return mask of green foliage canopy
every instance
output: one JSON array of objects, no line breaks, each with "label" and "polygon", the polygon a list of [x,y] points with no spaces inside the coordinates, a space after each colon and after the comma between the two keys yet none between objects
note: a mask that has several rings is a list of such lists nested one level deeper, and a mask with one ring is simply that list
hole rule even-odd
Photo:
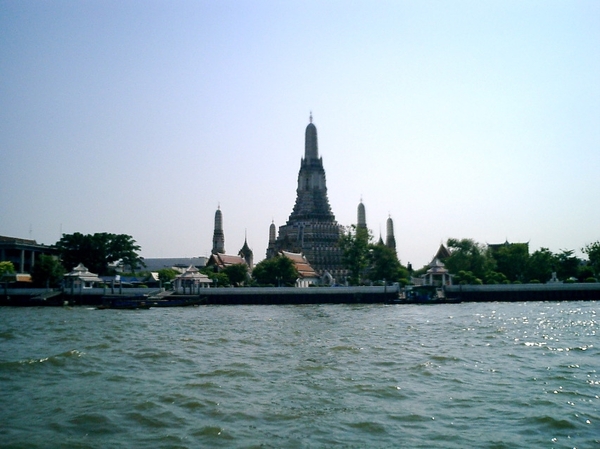
[{"label": "green foliage canopy", "polygon": [[82,262],[91,272],[101,275],[109,274],[109,264],[120,261],[125,265],[130,266],[132,273],[140,266],[145,266],[143,259],[138,254],[141,248],[137,245],[132,237],[124,234],[96,233],[92,235],[84,235],[80,233],[64,234],[56,246],[59,250],[63,265],[68,271]]},{"label": "green foliage canopy", "polygon": [[355,225],[350,225],[342,234],[339,241],[339,245],[342,250],[342,261],[349,273],[349,283],[352,285],[358,285],[361,281],[371,261],[369,252],[372,236],[368,229],[364,228],[360,228]]},{"label": "green foliage canopy", "polygon": [[561,250],[561,252],[556,255],[557,263],[557,275],[559,279],[568,279],[572,277],[577,277],[579,269],[580,261],[574,254],[574,250]]},{"label": "green foliage canopy", "polygon": [[547,248],[543,247],[531,254],[528,260],[526,270],[526,280],[537,280],[544,283],[551,279],[552,273],[556,270],[557,262],[556,256]]},{"label": "green foliage canopy", "polygon": [[59,287],[63,279],[65,271],[63,266],[55,257],[48,255],[40,255],[33,268],[31,273],[34,286],[39,287]]},{"label": "green foliage canopy", "polygon": [[236,287],[242,285],[248,278],[248,266],[245,264],[234,264],[224,268],[223,273],[228,276],[229,281],[232,285]]},{"label": "green foliage canopy", "polygon": [[589,264],[595,274],[596,278],[600,277],[600,240],[593,243],[586,245],[582,250],[588,257]]},{"label": "green foliage canopy", "polygon": [[368,273],[369,280],[373,282],[385,281],[389,283],[397,282],[403,279],[405,284],[408,282],[408,273],[406,269],[402,267],[394,250],[382,244],[369,245],[370,266]]},{"label": "green foliage canopy", "polygon": [[493,258],[496,263],[496,271],[504,274],[508,280],[512,282],[519,281],[525,281],[526,272],[529,256],[528,245],[526,244],[515,243],[501,246],[497,251],[493,252]]},{"label": "green foliage canopy", "polygon": [[168,283],[173,281],[178,274],[179,273],[175,270],[171,268],[164,268],[157,271],[159,279],[162,283]]},{"label": "green foliage canopy", "polygon": [[492,249],[469,239],[448,239],[447,245],[451,255],[444,262],[446,266],[454,276],[455,283],[473,283],[484,282],[488,284],[509,283],[540,282],[544,283],[550,280],[553,272],[557,273],[558,279],[565,281],[572,278],[577,278],[580,282],[589,280],[594,260],[600,268],[600,241],[582,248],[583,252],[590,251],[592,256],[587,267],[575,256],[573,250],[561,250],[559,254],[554,254],[547,248],[542,248],[529,255],[527,244],[508,244]]},{"label": "green foliage canopy", "polygon": [[5,274],[10,274],[15,272],[14,266],[12,262],[8,261],[0,261],[0,277],[4,275]]},{"label": "green foliage canopy", "polygon": [[491,256],[489,249],[485,246],[476,242],[472,239],[457,239],[451,238],[447,240],[447,247],[451,256],[444,260],[444,264],[451,273],[456,274],[463,270],[466,274],[469,272],[478,279],[483,279],[488,271],[495,269],[495,261]]},{"label": "green foliage canopy", "polygon": [[263,260],[254,267],[252,275],[257,282],[262,285],[287,286],[293,286],[298,278],[299,274],[292,260],[286,257],[279,255],[272,258]]}]

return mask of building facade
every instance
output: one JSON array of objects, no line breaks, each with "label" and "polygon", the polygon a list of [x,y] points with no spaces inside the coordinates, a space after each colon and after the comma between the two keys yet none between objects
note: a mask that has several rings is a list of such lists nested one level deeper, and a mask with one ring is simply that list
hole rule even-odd
[{"label": "building facade", "polygon": [[7,236],[0,236],[0,261],[7,261],[12,263],[17,273],[31,273],[36,262],[41,255],[49,255],[58,257],[58,251],[56,247],[39,244],[34,240],[9,237]]}]

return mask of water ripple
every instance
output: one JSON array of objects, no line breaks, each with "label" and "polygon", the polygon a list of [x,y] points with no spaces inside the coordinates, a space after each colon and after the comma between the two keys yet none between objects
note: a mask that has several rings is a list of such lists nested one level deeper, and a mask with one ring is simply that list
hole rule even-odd
[{"label": "water ripple", "polygon": [[440,305],[435,307],[342,305],[231,307],[208,306],[189,309],[151,309],[142,313],[103,313],[85,308],[3,309],[0,318],[0,420],[2,447],[163,448],[230,447],[398,447],[427,448],[598,447],[597,427],[600,422],[597,362],[600,352],[595,340],[599,324],[594,302],[581,303],[509,303]]}]

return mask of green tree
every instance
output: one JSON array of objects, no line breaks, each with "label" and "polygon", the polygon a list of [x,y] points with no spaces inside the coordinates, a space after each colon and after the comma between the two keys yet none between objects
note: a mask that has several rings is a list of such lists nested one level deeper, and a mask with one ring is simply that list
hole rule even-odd
[{"label": "green tree", "polygon": [[211,280],[212,280],[215,287],[229,287],[231,284],[229,278],[225,272],[217,272],[213,271],[208,275]]},{"label": "green tree", "polygon": [[490,270],[486,274],[484,278],[484,283],[487,284],[501,284],[510,283],[505,274],[500,272]]},{"label": "green tree", "polygon": [[557,260],[557,278],[564,280],[568,279],[572,277],[577,277],[579,268],[581,261],[574,255],[574,250],[561,250],[561,252],[556,256]]},{"label": "green tree", "polygon": [[130,271],[135,274],[137,269],[146,266],[142,258],[138,253],[141,248],[131,236],[123,234],[109,234],[108,242],[109,248],[108,253],[113,260],[108,263],[120,261],[124,267],[129,267]]},{"label": "green tree", "polygon": [[59,287],[63,279],[64,273],[65,272],[64,268],[61,264],[55,257],[48,255],[40,255],[33,268],[31,273],[34,286],[50,288]]},{"label": "green tree", "polygon": [[56,245],[59,250],[63,265],[69,270],[82,263],[92,272],[102,275],[110,274],[109,263],[121,262],[130,268],[133,273],[138,266],[145,266],[143,258],[138,255],[140,248],[132,237],[124,234],[119,235],[107,233],[96,233],[92,235],[84,235],[80,233],[65,234]]},{"label": "green tree", "polygon": [[587,265],[580,265],[577,276],[579,281],[582,282],[596,282],[596,278],[593,270],[592,267],[586,264]]},{"label": "green tree", "polygon": [[248,266],[245,264],[234,264],[224,268],[223,272],[227,275],[229,281],[233,286],[237,287],[247,281],[248,277]]},{"label": "green tree", "polygon": [[459,273],[460,271],[469,272],[478,279],[483,279],[488,271],[495,269],[495,261],[491,256],[489,249],[485,246],[476,242],[472,239],[457,239],[451,238],[447,240],[447,246],[450,256],[444,262],[448,270],[453,274]]},{"label": "green tree", "polygon": [[294,285],[299,276],[298,272],[292,260],[286,257],[279,255],[272,258],[263,260],[256,265],[253,270],[252,275],[257,282],[261,285],[290,286]]},{"label": "green tree", "polygon": [[588,256],[588,264],[592,269],[597,280],[600,276],[600,241],[596,241],[596,242],[589,244],[582,248],[582,252]]},{"label": "green tree", "polygon": [[484,283],[480,278],[476,276],[470,271],[460,270],[454,277],[454,283],[461,285],[480,285]]},{"label": "green tree", "polygon": [[370,259],[370,267],[367,275],[369,280],[376,282],[385,280],[385,281],[390,283],[399,281],[402,278],[407,279],[408,275],[407,271],[403,269],[394,250],[382,244],[377,244],[375,245],[370,245],[369,253]]},{"label": "green tree", "polygon": [[547,248],[543,247],[531,254],[528,260],[526,270],[526,281],[537,280],[544,283],[551,279],[552,274],[556,269],[558,262],[556,256]]},{"label": "green tree", "polygon": [[493,253],[493,257],[496,262],[496,271],[502,273],[512,282],[519,281],[524,282],[526,275],[526,270],[529,257],[528,246],[527,244],[514,243],[502,246]]},{"label": "green tree", "polygon": [[5,274],[10,274],[15,272],[14,266],[12,262],[8,261],[0,261],[0,277],[1,277]]},{"label": "green tree", "polygon": [[171,268],[164,268],[157,271],[159,279],[163,284],[172,282],[176,277],[179,273],[177,271]]},{"label": "green tree", "polygon": [[364,274],[371,261],[371,257],[369,251],[371,248],[370,244],[372,237],[368,229],[364,228],[360,228],[355,225],[350,225],[342,234],[339,241],[339,245],[342,250],[342,260],[344,267],[349,271],[349,283],[352,285],[358,285],[361,281]]}]

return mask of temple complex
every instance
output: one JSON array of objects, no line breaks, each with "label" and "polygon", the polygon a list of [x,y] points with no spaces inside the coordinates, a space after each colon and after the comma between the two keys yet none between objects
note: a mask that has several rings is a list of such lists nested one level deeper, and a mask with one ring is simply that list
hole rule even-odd
[{"label": "temple complex", "polygon": [[301,162],[297,183],[297,198],[291,214],[285,225],[279,227],[279,235],[275,238],[274,234],[275,224],[271,225],[269,236],[269,246],[267,250],[267,257],[272,257],[280,251],[286,251],[294,253],[302,253],[307,259],[310,264],[320,276],[332,277],[339,280],[345,276],[346,271],[342,264],[342,252],[338,245],[342,229],[331,210],[327,194],[326,178],[322,160],[319,156],[318,149],[317,129],[313,123],[311,114],[309,123],[305,132],[305,152]]}]

